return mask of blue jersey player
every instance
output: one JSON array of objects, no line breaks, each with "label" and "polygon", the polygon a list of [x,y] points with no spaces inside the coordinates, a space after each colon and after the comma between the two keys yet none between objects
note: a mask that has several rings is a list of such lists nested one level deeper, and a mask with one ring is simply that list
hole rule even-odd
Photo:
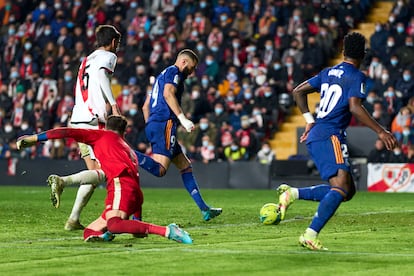
[{"label": "blue jersey player", "polygon": [[198,63],[198,57],[191,49],[184,49],[178,53],[175,63],[165,69],[157,76],[151,92],[147,96],[143,108],[144,117],[146,122],[145,132],[152,147],[152,157],[136,151],[139,162],[139,166],[154,175],[160,177],[164,176],[171,162],[179,169],[185,187],[201,211],[204,220],[207,221],[221,214],[222,208],[212,208],[205,203],[201,195],[196,181],[193,175],[192,166],[190,161],[182,151],[176,137],[178,122],[189,132],[193,131],[194,126],[193,122],[186,118],[180,105],[181,97],[184,90],[184,81],[186,77],[193,73]]},{"label": "blue jersey player", "polygon": [[[394,149],[397,142],[393,135],[371,117],[361,103],[366,96],[365,83],[365,75],[358,69],[365,55],[365,37],[358,33],[354,32],[344,36],[344,60],[338,65],[322,70],[319,74],[300,84],[294,89],[293,94],[297,104],[303,115],[306,122],[305,130],[300,138],[300,142],[306,142],[307,148],[318,169],[323,180],[328,181],[329,185],[324,184],[303,188],[294,188],[284,184],[280,185],[278,189],[279,194],[279,204],[281,219],[285,218],[286,210],[296,199],[311,200],[320,202],[316,213],[310,225],[299,239],[301,245],[312,250],[326,250],[318,238],[318,234],[335,212],[341,203],[351,199],[356,191],[349,164],[345,130],[348,126],[352,116],[376,132],[378,136],[385,144],[388,150]],[[320,103],[316,121],[309,110],[307,99],[307,93],[320,92]]]}]

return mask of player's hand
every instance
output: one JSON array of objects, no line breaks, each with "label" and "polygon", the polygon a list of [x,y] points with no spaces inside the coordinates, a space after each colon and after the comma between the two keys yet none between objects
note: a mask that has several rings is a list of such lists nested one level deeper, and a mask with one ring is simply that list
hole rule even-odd
[{"label": "player's hand", "polygon": [[394,135],[390,132],[385,130],[386,131],[383,131],[378,134],[379,138],[383,141],[385,145],[388,150],[392,150],[396,147],[397,143],[397,141]]},{"label": "player's hand", "polygon": [[177,117],[179,120],[181,124],[186,130],[187,132],[191,132],[194,128],[194,124],[191,120],[187,119],[183,113],[182,113],[177,116]]},{"label": "player's hand", "polygon": [[305,130],[301,136],[300,137],[300,143],[301,143],[305,142],[308,136],[310,130],[314,125],[314,123],[309,123],[311,124],[306,124]]},{"label": "player's hand", "polygon": [[21,137],[20,137],[17,139],[16,146],[18,150],[29,147],[35,144],[36,142],[33,138],[32,140],[32,136],[26,135]]}]

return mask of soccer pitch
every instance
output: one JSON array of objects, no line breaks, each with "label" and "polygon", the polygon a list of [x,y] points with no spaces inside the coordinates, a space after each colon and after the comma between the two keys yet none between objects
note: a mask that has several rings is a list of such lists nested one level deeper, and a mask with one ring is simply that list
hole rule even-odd
[{"label": "soccer pitch", "polygon": [[[358,192],[352,201],[343,204],[321,233],[320,238],[329,251],[313,252],[298,246],[299,235],[306,229],[317,206],[316,202],[296,201],[287,212],[287,218],[279,225],[266,226],[259,223],[258,212],[263,203],[276,202],[275,192],[268,190],[200,190],[207,201],[214,206],[223,208],[223,215],[208,222],[203,221],[197,208],[184,189],[144,189],[143,220],[162,225],[176,222],[192,235],[194,245],[184,245],[153,235],[143,239],[136,239],[126,234],[117,236],[111,243],[84,243],[81,231],[66,232],[63,227],[72,207],[77,189],[69,187],[64,191],[60,209],[54,209],[50,204],[48,187],[0,186],[0,275],[7,275],[414,275],[414,194],[390,194]],[[106,191],[98,188],[81,216],[81,222],[86,225],[100,215]]]}]

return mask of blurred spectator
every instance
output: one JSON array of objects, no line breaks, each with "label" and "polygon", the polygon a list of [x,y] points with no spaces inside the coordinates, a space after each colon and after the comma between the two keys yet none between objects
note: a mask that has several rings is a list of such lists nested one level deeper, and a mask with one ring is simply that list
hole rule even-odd
[{"label": "blurred spectator", "polygon": [[408,146],[407,151],[407,163],[414,163],[414,144],[412,144]]},{"label": "blurred spectator", "polygon": [[374,103],[381,100],[380,99],[380,98],[375,90],[370,90],[372,91],[369,91],[365,100],[363,103],[364,107],[365,107],[369,114],[373,114],[374,108]]},{"label": "blurred spectator", "polygon": [[388,163],[390,159],[390,153],[385,147],[384,143],[379,139],[377,139],[374,145],[374,149],[371,150],[368,155],[367,160],[368,163]]},{"label": "blurred spectator", "polygon": [[402,142],[403,134],[404,129],[411,126],[411,114],[412,116],[410,109],[407,107],[402,107],[394,118],[393,118],[391,126],[391,131],[394,135],[400,144]]},{"label": "blurred spectator", "polygon": [[400,92],[401,92],[401,96],[403,104],[406,104],[410,96],[414,95],[414,78],[412,77],[412,73],[410,69],[404,69],[401,78],[397,80],[396,84],[395,85],[395,89]]},{"label": "blurred spectator", "polygon": [[201,118],[206,116],[206,114],[210,113],[213,109],[206,97],[206,94],[201,92],[201,88],[199,85],[195,85],[192,90],[191,93],[191,98],[193,102],[194,106],[193,112],[191,117],[193,122],[197,123]]},{"label": "blurred spectator", "polygon": [[296,86],[303,80],[304,76],[303,71],[300,67],[300,65],[296,62],[294,57],[292,56],[287,56],[285,60],[286,72],[286,84],[285,89],[288,93],[292,92],[294,87]]},{"label": "blurred spectator", "polygon": [[216,141],[217,137],[217,129],[215,125],[213,123],[209,122],[208,118],[204,117],[202,118],[201,118],[198,124],[197,123],[194,130],[191,134],[192,138],[191,140],[194,147],[194,151],[197,156],[199,156],[201,151],[201,147],[203,146],[203,140],[205,136],[208,136],[210,142],[211,141]]},{"label": "blurred spectator", "polygon": [[249,39],[252,37],[253,33],[253,26],[251,22],[248,17],[243,10],[237,10],[235,14],[235,17],[232,24],[232,29],[237,30],[240,36],[240,39],[244,41]]},{"label": "blurred spectator", "polygon": [[21,18],[21,11],[19,6],[14,3],[14,1],[9,0],[5,0],[4,3],[4,7],[3,5],[0,9],[0,26],[2,27],[15,22],[19,22]]},{"label": "blurred spectator", "polygon": [[408,23],[409,18],[411,9],[408,3],[405,2],[407,1],[402,0],[398,0],[396,1],[395,1],[393,6],[390,12],[390,22],[399,22]]},{"label": "blurred spectator", "polygon": [[260,144],[255,131],[251,126],[249,116],[245,115],[240,118],[241,122],[241,127],[240,129],[236,131],[235,136],[236,136],[240,146],[246,149],[246,151],[245,156],[246,160],[253,160],[256,156],[257,151],[259,150]]},{"label": "blurred spectator", "polygon": [[59,101],[56,110],[56,115],[55,122],[60,126],[68,126],[69,121],[74,104],[74,100],[72,95],[64,95]]},{"label": "blurred spectator", "polygon": [[369,77],[375,81],[381,79],[384,67],[379,57],[375,55],[373,57],[372,55],[371,61],[368,68],[368,73]]},{"label": "blurred spectator", "polygon": [[392,34],[395,39],[395,44],[397,48],[397,49],[404,45],[405,40],[406,36],[404,23],[400,22],[397,22],[396,24],[392,26],[391,31]]},{"label": "blurred spectator", "polygon": [[48,71],[40,83],[37,92],[37,101],[41,101],[48,98],[49,97],[49,93],[53,93],[57,95],[58,95],[58,90],[57,81],[51,77],[51,71]]},{"label": "blurred spectator", "polygon": [[383,92],[383,104],[385,111],[389,114],[391,118],[393,118],[404,104],[403,103],[401,95],[394,90],[396,89],[392,86],[389,86],[386,91]]},{"label": "blurred spectator", "polygon": [[209,135],[208,137],[207,135],[202,137],[202,145],[200,148],[200,160],[205,164],[212,162],[217,160],[216,155],[214,143],[210,140]]},{"label": "blurred spectator", "polygon": [[376,22],[375,25],[375,32],[371,35],[369,39],[370,41],[370,48],[374,55],[378,56],[379,58],[384,57],[384,45],[386,45],[389,34],[388,30],[380,22]]},{"label": "blurred spectator", "polygon": [[266,66],[268,66],[276,60],[280,58],[280,54],[278,50],[276,50],[273,44],[273,40],[271,39],[267,39],[264,43],[264,49],[262,50],[261,59]]},{"label": "blurred spectator", "polygon": [[390,78],[389,72],[387,68],[383,68],[379,79],[375,79],[374,86],[373,84],[372,90],[378,93],[382,92],[387,90],[389,86],[394,86],[395,82],[393,82]]},{"label": "blurred spectator", "polygon": [[274,38],[274,41],[275,49],[278,50],[281,55],[283,55],[283,54],[287,48],[289,48],[291,40],[291,36],[290,35],[286,33],[286,28],[285,30],[284,26],[278,26],[277,29],[276,34]]},{"label": "blurred spectator", "polygon": [[296,30],[300,28],[303,29],[304,29],[305,25],[304,26],[304,21],[302,17],[302,12],[301,10],[296,8],[296,9],[293,10],[293,14],[292,15],[289,19],[287,33],[292,36],[293,35],[295,34]]},{"label": "blurred spectator", "polygon": [[239,82],[239,78],[237,70],[238,69],[234,66],[230,66],[227,71],[226,76],[226,77],[222,82],[218,84],[218,90],[221,96],[227,96],[229,95],[229,91],[232,91],[232,98],[229,100],[234,102],[234,96],[238,95],[238,92],[239,94],[241,88]]},{"label": "blurred spectator", "polygon": [[276,156],[271,147],[269,143],[270,142],[263,142],[262,145],[261,149],[258,151],[257,156],[257,161],[258,161],[262,164],[267,165],[271,165],[273,160],[276,160]]},{"label": "blurred spectator", "polygon": [[239,68],[242,68],[246,61],[247,55],[245,49],[242,44],[240,37],[236,37],[232,39],[231,43],[231,47],[225,49],[224,53],[224,57],[226,65],[230,66],[233,65]]},{"label": "blurred spectator", "polygon": [[[253,79],[260,75],[260,71],[264,77],[267,72],[267,67],[265,63],[263,63],[259,56],[254,56],[251,60],[251,61],[246,63],[244,69],[244,74],[248,76]],[[259,84],[262,85],[263,83]]]},{"label": "blurred spectator", "polygon": [[373,107],[373,112],[372,114],[373,118],[388,129],[390,128],[392,118],[391,117],[389,113],[384,110],[384,105],[383,107],[382,101],[375,101]]},{"label": "blurred spectator", "polygon": [[228,122],[229,118],[228,114],[223,105],[222,102],[216,102],[214,106],[214,112],[211,112],[209,116],[208,115],[208,120],[212,123],[218,128],[219,128],[222,126],[223,122]]},{"label": "blurred spectator", "polygon": [[74,87],[76,80],[73,76],[73,71],[71,70],[65,70],[64,73],[63,78],[60,82],[59,85],[60,89],[58,89],[59,93],[59,96],[62,97],[66,95],[74,95]]},{"label": "blurred spectator", "polygon": [[394,36],[390,34],[387,38],[387,41],[382,54],[381,59],[382,60],[390,60],[392,55],[394,55],[396,51],[397,48]]},{"label": "blurred spectator", "polygon": [[325,60],[323,49],[317,44],[316,39],[314,36],[309,36],[306,43],[306,46],[303,53],[303,57],[301,63],[301,67],[303,71],[305,79],[311,77],[321,70]]},{"label": "blurred spectator", "polygon": [[389,158],[388,163],[405,163],[407,162],[407,158],[402,151],[401,146],[397,145],[390,154]]},{"label": "blurred spectator", "polygon": [[271,39],[274,35],[276,31],[277,22],[277,18],[273,15],[271,10],[270,9],[266,9],[261,17],[259,18],[258,23],[258,31],[257,33],[259,38],[258,41],[258,45],[263,45],[266,40]]},{"label": "blurred spectator", "polygon": [[246,148],[242,147],[238,142],[237,139],[234,139],[228,147],[227,145],[224,149],[224,155],[227,161],[231,163],[234,162],[240,161],[244,161],[248,160],[247,152]]},{"label": "blurred spectator", "polygon": [[41,16],[42,15],[44,15],[47,21],[50,22],[51,18],[52,20],[53,13],[51,9],[47,7],[47,2],[45,1],[40,1],[39,5],[36,7],[32,13],[32,18],[34,22],[37,22]]},{"label": "blurred spectator", "polygon": [[1,135],[0,136],[5,143],[9,143],[15,139],[16,139],[17,132],[15,128],[13,126],[11,121],[5,121],[3,126],[0,130]]},{"label": "blurred spectator", "polygon": [[394,86],[397,81],[402,76],[403,68],[400,63],[399,60],[398,56],[396,54],[392,54],[390,58],[388,64],[386,65],[389,73],[389,78],[391,83],[392,83]]},{"label": "blurred spectator", "polygon": [[412,66],[414,62],[414,41],[413,43],[414,38],[410,36],[406,36],[404,44],[396,49],[395,53],[399,58],[401,61],[401,66],[404,67]]},{"label": "blurred spectator", "polygon": [[282,62],[286,64],[287,60],[288,57],[292,57],[297,64],[300,64],[303,58],[303,49],[300,48],[300,43],[297,39],[293,39],[290,43],[290,46],[284,51],[282,56],[281,58]]}]

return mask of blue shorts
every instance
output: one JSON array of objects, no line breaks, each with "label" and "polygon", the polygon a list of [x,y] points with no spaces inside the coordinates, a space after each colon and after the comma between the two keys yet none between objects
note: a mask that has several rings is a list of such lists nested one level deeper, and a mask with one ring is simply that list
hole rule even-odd
[{"label": "blue shorts", "polygon": [[152,149],[152,153],[159,154],[167,157],[171,160],[179,154],[182,153],[181,147],[177,141],[176,135],[177,131],[177,123],[170,119],[165,122],[161,122],[151,121],[146,125],[145,130],[147,138],[151,144]]},{"label": "blue shorts", "polygon": [[331,177],[336,176],[339,169],[341,169],[351,173],[351,170],[348,158],[349,158],[349,154],[347,145],[344,140],[341,142],[338,136],[332,135],[329,139],[318,141],[313,141],[307,144],[307,148],[319,172],[322,179],[328,181]]}]

